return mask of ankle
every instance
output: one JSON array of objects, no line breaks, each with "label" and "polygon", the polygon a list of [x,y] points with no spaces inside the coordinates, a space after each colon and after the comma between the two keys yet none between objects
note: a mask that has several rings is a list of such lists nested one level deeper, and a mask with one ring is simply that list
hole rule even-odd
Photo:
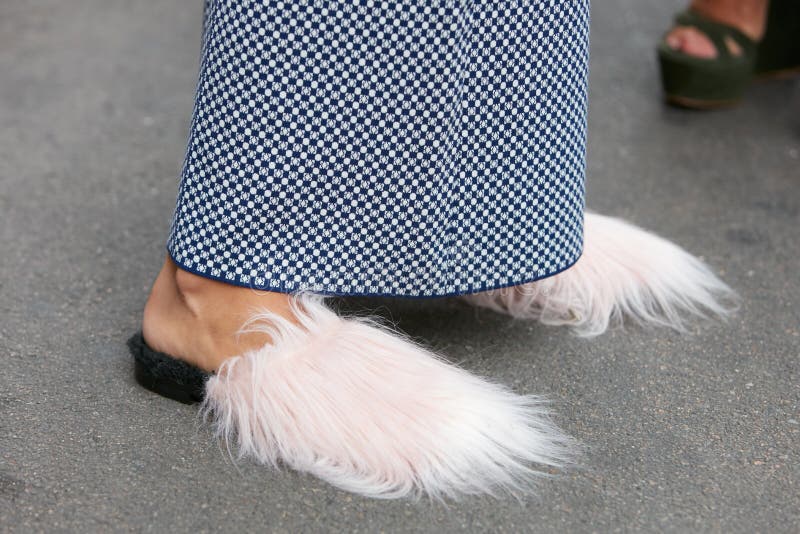
[{"label": "ankle", "polygon": [[146,343],[153,349],[189,362],[208,371],[213,370],[213,366],[208,357],[212,340],[207,331],[197,327],[199,321],[196,305],[194,308],[188,304],[183,292],[179,290],[176,280],[179,271],[171,260],[166,260],[154,283],[144,309],[142,323],[142,332]]},{"label": "ankle", "polygon": [[755,41],[759,41],[763,37],[766,27],[768,0],[692,0],[691,8],[701,14],[719,22],[733,26]]},{"label": "ankle", "polygon": [[294,318],[289,303],[289,295],[281,293],[269,292],[233,285],[197,275],[181,269],[177,269],[174,276],[175,286],[178,297],[189,314],[209,331],[237,332],[251,317],[255,311],[268,310],[290,319]]},{"label": "ankle", "polygon": [[185,307],[187,312],[197,319],[203,318],[203,316],[208,314],[208,307],[213,298],[215,286],[221,283],[215,281],[178,268],[175,272],[174,277],[174,283],[178,298]]},{"label": "ankle", "polygon": [[291,320],[295,319],[290,306],[289,296],[285,294],[253,290],[224,283],[197,275],[178,268],[171,260],[167,260],[157,278],[145,308],[143,322],[143,334],[146,342],[152,348],[189,362],[208,371],[214,371],[225,359],[260,347],[269,342],[269,337],[262,333],[252,333],[240,334],[240,330],[254,311],[268,310]]}]

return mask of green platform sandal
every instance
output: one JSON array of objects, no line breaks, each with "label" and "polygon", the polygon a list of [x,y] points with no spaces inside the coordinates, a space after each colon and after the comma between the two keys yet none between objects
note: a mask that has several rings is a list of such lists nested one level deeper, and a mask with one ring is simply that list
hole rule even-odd
[{"label": "green platform sandal", "polygon": [[[695,109],[714,109],[734,106],[740,102],[749,83],[755,78],[772,78],[792,75],[800,71],[800,0],[770,0],[765,36],[757,43],[736,28],[709,19],[691,10],[679,14],[676,18],[676,26],[694,27],[706,35],[713,43],[717,51],[717,57],[713,59],[698,58],[672,49],[663,38],[658,47],[658,54],[664,91],[668,102],[677,106]],[[735,43],[740,49],[737,54],[731,54],[727,41]]]},{"label": "green platform sandal", "polygon": [[[717,51],[717,57],[713,59],[698,58],[673,49],[663,39],[658,47],[658,51],[663,87],[668,102],[679,106],[700,109],[710,109],[734,106],[741,100],[745,89],[753,76],[757,58],[758,44],[736,28],[710,20],[688,9],[675,18],[676,26],[694,27],[706,35],[713,43]],[[739,46],[740,53],[733,55],[728,46],[729,40]]]}]

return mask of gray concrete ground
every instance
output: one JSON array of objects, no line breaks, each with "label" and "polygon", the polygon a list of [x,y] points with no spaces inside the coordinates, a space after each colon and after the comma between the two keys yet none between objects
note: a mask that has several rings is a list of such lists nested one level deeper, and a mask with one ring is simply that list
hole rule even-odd
[{"label": "gray concrete ground", "polygon": [[800,87],[793,81],[753,86],[743,107],[724,113],[698,114],[666,109],[660,102],[652,44],[681,1],[605,0],[594,4],[588,200],[595,210],[624,217],[659,232],[706,258],[743,297],[741,311],[726,324],[696,324],[692,336],[630,327],[588,342],[564,331],[514,322],[451,302],[380,301],[383,311],[396,319],[404,330],[478,371],[526,392],[550,394],[557,402],[559,423],[588,446],[584,469],[544,483],[538,498],[523,502],[474,498],[445,507],[426,503],[369,501],[338,491],[310,477],[242,464],[235,468],[197,423],[194,409],[146,393],[134,383],[124,341],[137,327],[148,288],[161,261],[191,109],[200,40],[201,1],[49,0],[0,2],[0,345],[0,531],[70,531],[483,532],[603,532],[626,531],[719,532],[796,532],[800,523],[800,245]]}]

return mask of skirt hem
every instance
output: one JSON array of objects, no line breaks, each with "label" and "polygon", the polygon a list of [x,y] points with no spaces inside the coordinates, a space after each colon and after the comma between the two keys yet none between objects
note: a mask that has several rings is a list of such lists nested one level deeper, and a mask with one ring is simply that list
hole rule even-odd
[{"label": "skirt hem", "polygon": [[167,247],[168,254],[172,261],[181,269],[196,275],[223,283],[255,290],[288,294],[304,292],[333,297],[381,297],[394,298],[417,299],[444,298],[461,296],[507,288],[534,282],[557,275],[571,268],[579,261],[583,254],[583,249],[567,266],[544,275],[512,282],[495,285],[488,284],[480,288],[446,293],[424,294],[417,295],[413,294],[395,293],[332,291],[305,289],[290,289],[271,286],[256,286],[255,284],[245,283],[210,274],[206,272],[201,272],[193,268],[185,266],[176,259],[171,250]]}]

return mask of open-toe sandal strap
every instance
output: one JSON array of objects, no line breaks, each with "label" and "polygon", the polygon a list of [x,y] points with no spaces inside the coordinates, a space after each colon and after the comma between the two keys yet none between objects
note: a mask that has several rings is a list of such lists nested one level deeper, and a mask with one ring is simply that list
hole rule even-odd
[{"label": "open-toe sandal strap", "polygon": [[755,57],[758,47],[758,43],[736,28],[722,23],[711,20],[691,10],[687,10],[677,15],[675,20],[678,26],[682,26],[693,27],[705,34],[712,42],[717,50],[720,58],[727,60],[739,58],[740,56],[731,54],[726,38],[730,38],[741,48],[742,52],[741,56],[749,58]]}]

